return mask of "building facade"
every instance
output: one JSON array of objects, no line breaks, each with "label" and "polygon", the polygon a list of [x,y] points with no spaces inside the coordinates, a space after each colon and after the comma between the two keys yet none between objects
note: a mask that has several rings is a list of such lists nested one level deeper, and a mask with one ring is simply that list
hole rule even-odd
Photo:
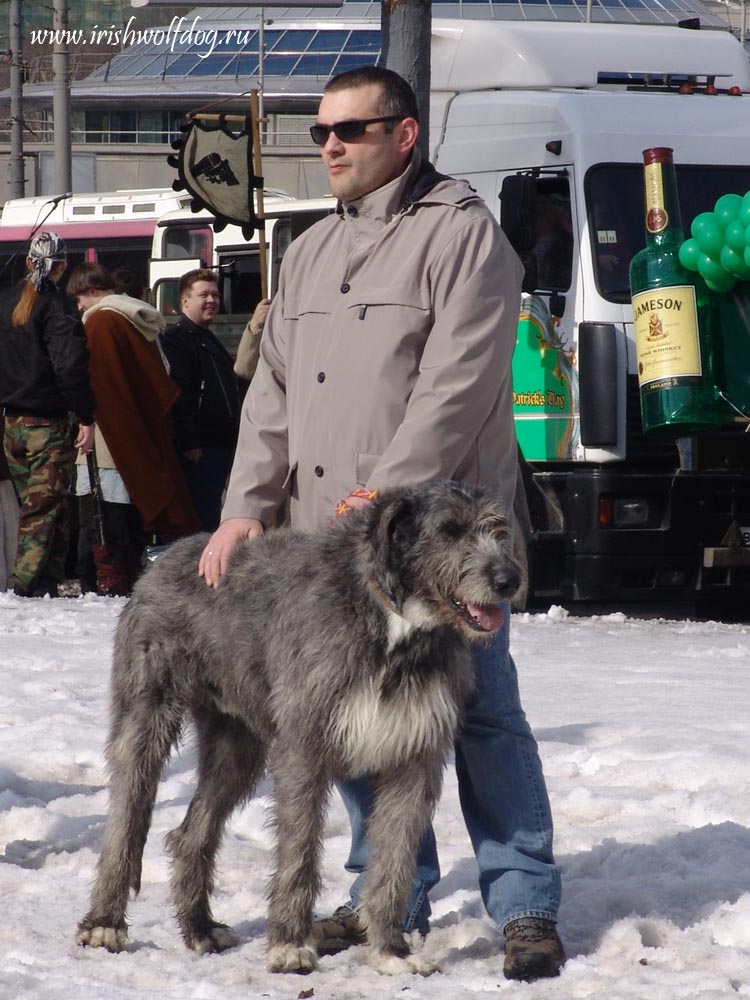
[{"label": "building facade", "polygon": [[[199,109],[222,113],[248,113],[250,91],[260,90],[263,113],[263,170],[266,184],[302,198],[325,194],[326,178],[308,132],[324,83],[336,72],[378,62],[381,53],[380,2],[346,0],[340,8],[273,8],[244,7],[133,7],[123,2],[73,0],[70,12],[72,81],[71,88],[73,161],[73,189],[78,192],[169,186],[175,175],[166,158],[186,116]],[[687,0],[591,0],[590,7],[585,0],[486,0],[475,2],[433,0],[433,16],[493,20],[597,21],[666,24],[698,19],[703,29],[737,30],[739,12],[727,4]],[[25,194],[54,194],[54,133],[50,39],[39,34],[50,27],[51,7],[36,8],[25,25],[29,68],[23,94]],[[9,139],[8,91],[0,95],[0,201],[5,202]]]}]

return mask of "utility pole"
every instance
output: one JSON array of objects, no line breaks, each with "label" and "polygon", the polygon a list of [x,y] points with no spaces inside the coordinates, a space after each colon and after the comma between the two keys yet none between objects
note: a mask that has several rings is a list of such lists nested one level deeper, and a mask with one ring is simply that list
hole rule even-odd
[{"label": "utility pole", "polygon": [[382,0],[381,19],[382,52],[381,61],[385,67],[398,73],[410,83],[416,94],[420,115],[420,126],[419,149],[425,159],[429,158],[429,115],[431,23],[432,0]]},{"label": "utility pole", "polygon": [[54,0],[53,27],[55,34],[53,50],[53,108],[54,130],[54,190],[54,194],[66,193],[72,190],[72,160],[71,137],[72,125],[70,95],[70,69],[68,0]]},{"label": "utility pole", "polygon": [[23,40],[22,17],[22,0],[11,0],[9,34],[11,58],[10,77],[10,119],[10,152],[8,182],[8,196],[12,198],[23,197],[25,193],[25,184],[23,150]]}]

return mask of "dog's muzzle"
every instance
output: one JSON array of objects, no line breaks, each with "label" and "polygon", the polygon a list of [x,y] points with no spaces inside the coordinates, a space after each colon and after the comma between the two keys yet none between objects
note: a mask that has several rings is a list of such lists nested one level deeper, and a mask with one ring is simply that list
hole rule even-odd
[{"label": "dog's muzzle", "polygon": [[490,633],[498,630],[504,623],[505,615],[502,607],[495,605],[483,605],[468,603],[462,603],[451,597],[451,604],[454,609],[470,628],[479,633]]}]

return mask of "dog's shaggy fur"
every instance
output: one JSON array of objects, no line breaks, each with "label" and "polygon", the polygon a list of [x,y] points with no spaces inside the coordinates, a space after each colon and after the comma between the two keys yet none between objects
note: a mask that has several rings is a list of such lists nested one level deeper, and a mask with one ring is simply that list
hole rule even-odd
[{"label": "dog's shaggy fur", "polygon": [[509,600],[521,582],[503,507],[476,489],[446,482],[386,492],[363,510],[338,519],[318,534],[303,535],[281,528],[237,547],[220,587],[211,590],[197,574],[198,558],[208,536],[196,536],[174,544],[140,580],[120,619],[115,642],[108,761],[111,773],[110,810],[90,910],[78,926],[78,943],[117,951],[125,947],[127,893],[140,887],[142,857],[160,775],[188,716],[196,726],[199,747],[198,786],[183,823],[166,838],[173,860],[172,893],[184,942],[198,953],[221,951],[237,942],[229,928],[214,921],[209,904],[216,855],[225,822],[234,808],[249,798],[268,765],[273,775],[277,837],[275,868],[269,888],[269,967],[275,971],[307,972],[314,967],[313,906],[320,886],[319,863],[326,799],[334,779],[372,773],[376,799],[369,825],[371,853],[361,907],[375,966],[386,972],[427,971],[411,953],[400,928],[414,874],[416,851],[440,794],[443,767],[473,683],[469,642],[493,634],[503,621],[498,605]]}]

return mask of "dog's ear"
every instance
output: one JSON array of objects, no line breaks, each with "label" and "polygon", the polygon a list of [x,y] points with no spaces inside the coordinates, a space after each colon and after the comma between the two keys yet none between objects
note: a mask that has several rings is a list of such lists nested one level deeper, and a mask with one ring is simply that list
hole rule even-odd
[{"label": "dog's ear", "polygon": [[374,574],[380,587],[388,599],[400,610],[407,595],[407,552],[414,541],[416,504],[415,499],[408,495],[400,495],[387,502],[376,515],[376,521],[372,526],[371,542],[374,560]]}]

